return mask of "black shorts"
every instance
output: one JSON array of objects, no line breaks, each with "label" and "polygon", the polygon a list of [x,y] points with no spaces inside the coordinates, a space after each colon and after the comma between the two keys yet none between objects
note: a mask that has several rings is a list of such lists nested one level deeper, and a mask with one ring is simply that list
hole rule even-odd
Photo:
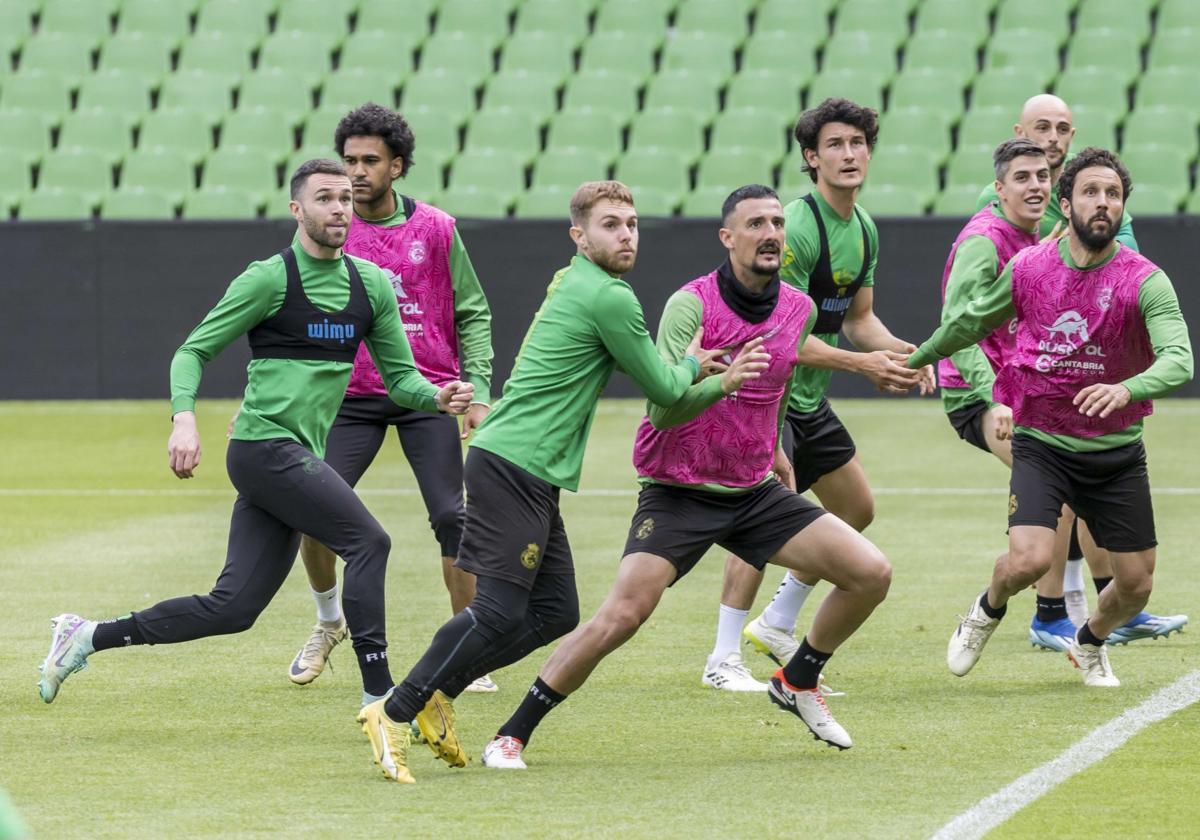
[{"label": "black shorts", "polygon": [[1061,449],[1026,435],[1017,435],[1013,441],[1013,460],[1009,505],[1009,526],[1038,525],[1053,528],[1057,526],[1063,503],[1067,503],[1088,526],[1098,547],[1117,552],[1143,551],[1157,545],[1144,445],[1140,442],[1105,451],[1077,453]]},{"label": "black shorts", "polygon": [[693,488],[656,484],[647,485],[641,491],[624,550],[625,556],[635,553],[649,553],[666,559],[677,568],[677,580],[691,570],[713,544],[719,545],[760,570],[789,539],[827,512],[774,480],[742,493],[716,493]]},{"label": "black shorts", "polygon": [[982,425],[983,417],[989,409],[989,405],[981,401],[972,403],[947,413],[948,419],[960,438],[970,444],[990,454],[991,450],[987,444]]},{"label": "black shorts", "polygon": [[501,578],[531,590],[539,574],[574,574],[572,554],[559,510],[559,489],[495,454],[477,447],[470,447],[466,461],[465,478],[467,496],[466,521],[456,566],[477,575]]},{"label": "black shorts", "polygon": [[823,399],[816,410],[809,413],[787,412],[783,430],[783,449],[791,458],[798,492],[804,492],[825,475],[847,464],[857,454],[853,439],[827,401]]}]

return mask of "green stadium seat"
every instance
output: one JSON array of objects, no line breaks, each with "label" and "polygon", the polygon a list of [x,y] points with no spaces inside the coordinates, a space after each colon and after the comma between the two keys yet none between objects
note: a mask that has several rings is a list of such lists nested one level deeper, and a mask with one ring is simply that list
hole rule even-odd
[{"label": "green stadium seat", "polygon": [[140,155],[155,151],[176,153],[196,164],[214,148],[212,128],[215,123],[208,115],[200,111],[184,107],[161,107],[157,110],[149,113],[144,117],[138,136],[138,150]]},{"label": "green stadium seat", "polygon": [[525,188],[524,172],[527,162],[521,154],[501,149],[473,150],[468,148],[458,156],[451,166],[449,184],[451,188],[464,189],[474,187],[514,196]]},{"label": "green stadium seat", "polygon": [[823,54],[822,73],[844,71],[848,70],[862,73],[873,72],[883,85],[897,73],[897,50],[901,33],[895,31],[879,30],[870,31],[837,30],[826,43]]},{"label": "green stadium seat", "polygon": [[1186,197],[1187,189],[1184,185],[1174,188],[1157,185],[1135,186],[1125,206],[1129,212],[1139,218],[1147,216],[1164,215],[1173,215],[1179,212],[1180,206]]},{"label": "green stadium seat", "polygon": [[469,123],[466,134],[465,149],[471,152],[491,151],[512,153],[523,161],[522,167],[528,163],[540,148],[540,122],[532,121],[528,112],[504,108],[485,108],[476,113]]},{"label": "green stadium seat", "polygon": [[96,204],[113,189],[112,167],[108,160],[98,152],[78,148],[61,150],[46,156],[41,163],[38,182],[38,189],[59,188],[77,190],[87,198],[90,204]]},{"label": "green stadium seat", "polygon": [[274,0],[208,0],[199,8],[195,30],[197,34],[207,32],[240,33],[248,40],[259,41],[268,34],[268,17]]},{"label": "green stadium seat", "polygon": [[1152,70],[1144,74],[1138,82],[1135,94],[1136,108],[1179,105],[1200,114],[1200,85],[1196,85],[1196,75],[1193,69],[1170,69],[1168,70]]},{"label": "green stadium seat", "polygon": [[238,110],[244,110],[260,108],[274,111],[290,125],[297,125],[313,107],[312,90],[305,84],[300,83],[291,73],[276,69],[261,71],[247,75],[241,82],[238,98]]},{"label": "green stadium seat", "polygon": [[989,32],[988,16],[992,3],[986,0],[926,0],[917,8],[916,25],[916,32],[920,33],[935,30],[943,30],[956,33],[966,42],[976,47],[980,45]]},{"label": "green stadium seat", "polygon": [[643,32],[619,31],[602,31],[595,34],[584,43],[579,66],[580,72],[607,70],[637,76],[644,79],[652,74],[654,69],[653,52],[661,41],[660,37]]},{"label": "green stadium seat", "polygon": [[735,71],[734,58],[735,40],[726,34],[701,31],[684,31],[676,33],[665,42],[659,66],[660,71],[683,71],[708,75],[718,82],[723,82],[733,76]]},{"label": "green stadium seat", "polygon": [[42,4],[41,0],[0,0],[0,19],[5,21],[4,32],[11,34],[15,40],[21,40],[33,30],[33,16]]},{"label": "green stadium seat", "polygon": [[696,188],[723,188],[726,196],[739,186],[754,183],[770,184],[773,180],[772,162],[763,159],[762,155],[750,149],[721,149],[704,157],[699,164],[697,170]]},{"label": "green stadium seat", "polygon": [[324,104],[307,115],[301,125],[301,149],[322,149],[324,154],[330,156],[336,156],[332,146],[335,131],[338,124],[345,115],[360,102],[353,106],[344,107],[338,106],[327,108]]},{"label": "green stadium seat", "polygon": [[70,90],[69,83],[63,76],[36,71],[15,73],[5,78],[0,86],[0,108],[9,109],[17,109],[57,116],[70,108]]},{"label": "green stadium seat", "polygon": [[1184,150],[1174,146],[1148,143],[1122,149],[1121,159],[1130,172],[1134,187],[1132,194],[1135,198],[1142,187],[1153,186],[1175,191],[1178,205],[1189,190],[1189,169],[1196,156],[1196,149]]},{"label": "green stadium seat", "polygon": [[482,187],[467,186],[463,187],[450,187],[439,195],[434,202],[436,206],[457,217],[470,218],[495,219],[507,217],[514,202],[515,194]]},{"label": "green stadium seat", "polygon": [[569,81],[564,94],[563,110],[586,108],[609,111],[622,116],[628,115],[637,110],[638,100],[637,91],[641,84],[641,77],[619,71],[603,71],[581,72],[573,77]]},{"label": "green stadium seat", "polygon": [[0,192],[13,193],[9,183],[4,180],[4,173],[8,171],[8,161],[12,161],[14,166],[28,167],[39,160],[50,147],[50,134],[44,114],[17,109],[2,109],[0,113]]},{"label": "green stadium seat", "polygon": [[978,46],[957,32],[940,30],[919,30],[905,45],[902,69],[906,73],[916,70],[930,70],[968,82],[978,73]]},{"label": "green stadium seat", "polygon": [[963,112],[965,81],[954,74],[927,68],[922,70],[905,70],[892,81],[889,97],[889,110],[919,107],[942,114],[947,119],[956,119]]},{"label": "green stadium seat", "polygon": [[925,146],[910,146],[896,145],[891,141],[876,149],[870,164],[867,182],[868,190],[873,193],[882,186],[902,187],[911,190],[921,197],[921,208],[919,212],[911,211],[904,215],[919,215],[932,197],[938,190],[938,168],[940,161],[937,154]]},{"label": "green stadium seat", "polygon": [[411,171],[404,176],[402,181],[397,183],[396,189],[402,193],[423,201],[430,202],[445,189],[444,167],[422,157],[416,160]]},{"label": "green stadium seat", "polygon": [[467,116],[476,109],[475,82],[464,78],[452,72],[439,71],[437,72],[423,72],[412,75],[406,80],[401,95],[401,105],[404,112],[426,108],[453,115],[460,126]]},{"label": "green stadium seat", "polygon": [[1107,111],[1115,117],[1123,116],[1129,108],[1129,96],[1127,87],[1116,82],[1106,67],[1090,66],[1081,68],[1069,68],[1055,81],[1054,92],[1074,110],[1078,107]]},{"label": "green stadium seat", "polygon": [[[424,165],[436,167],[439,171],[458,154],[460,143],[460,134],[459,127],[449,120],[436,118],[436,112],[419,111],[405,114],[416,141],[416,158]],[[334,128],[330,127],[328,136],[332,138]]]},{"label": "green stadium seat", "polygon": [[1093,108],[1086,106],[1077,106],[1071,102],[1073,123],[1076,131],[1071,144],[1080,149],[1090,146],[1098,146],[1109,149],[1117,148],[1116,133],[1118,118],[1110,111],[1103,108]]},{"label": "green stadium seat", "polygon": [[86,76],[82,79],[77,101],[77,109],[104,108],[111,112],[137,117],[149,110],[151,102],[150,92],[154,79],[118,70],[116,71],[102,71]]},{"label": "green stadium seat", "polygon": [[1200,215],[1200,191],[1196,191],[1191,194],[1186,203],[1185,210],[1189,215]]},{"label": "green stadium seat", "polygon": [[174,219],[177,202],[170,199],[164,194],[151,189],[139,188],[130,189],[120,188],[108,195],[101,203],[100,216],[104,219],[137,221]]},{"label": "green stadium seat", "polygon": [[809,2],[799,3],[794,0],[762,0],[755,13],[755,37],[770,33],[796,34],[803,35],[809,33],[820,36],[822,41],[826,28],[821,17],[827,17],[830,11],[836,4],[837,0],[813,0]]},{"label": "green stadium seat", "polygon": [[497,42],[490,36],[479,33],[447,32],[438,31],[422,46],[419,68],[421,73],[440,70],[460,76],[477,86],[494,71],[493,57]]},{"label": "green stadium seat", "polygon": [[268,154],[260,151],[240,149],[218,149],[209,156],[203,167],[202,185],[206,188],[223,187],[243,190],[264,200],[279,189],[275,163]]},{"label": "green stadium seat", "polygon": [[91,218],[99,199],[91,195],[69,187],[43,187],[19,199],[17,218],[22,221],[55,221]]},{"label": "green stadium seat", "polygon": [[512,3],[497,1],[481,3],[476,0],[442,0],[437,13],[437,32],[464,32],[485,35],[497,41],[508,35]]},{"label": "green stadium seat", "polygon": [[323,34],[331,32],[343,35],[348,31],[350,14],[358,4],[352,0],[286,0],[281,4],[276,17],[275,32],[301,31]]},{"label": "green stadium seat", "polygon": [[1100,67],[1114,79],[1110,84],[1127,87],[1141,72],[1141,47],[1136,35],[1130,31],[1111,29],[1076,31],[1068,48],[1066,66],[1068,70],[1085,67]]},{"label": "green stadium seat", "polygon": [[521,35],[539,31],[552,35],[565,43],[578,44],[588,33],[588,17],[595,4],[589,1],[582,3],[577,0],[528,0],[517,7],[517,16],[514,35]]},{"label": "green stadium seat", "polygon": [[764,32],[760,29],[742,48],[741,72],[760,71],[789,74],[793,86],[802,86],[817,73],[816,50],[824,40],[823,34],[810,29],[795,34],[784,31],[773,30]]},{"label": "green stadium seat", "polygon": [[390,2],[363,2],[359,4],[356,26],[356,31],[383,32],[388,34],[415,31],[419,34],[427,34],[430,27],[430,17],[439,0],[406,0],[402,3]]},{"label": "green stadium seat", "polygon": [[836,97],[845,98],[878,111],[882,110],[883,99],[882,90],[884,81],[876,72],[863,72],[852,70],[844,70],[835,72],[822,72],[812,82],[808,90],[806,101],[806,108],[815,107],[827,98]]},{"label": "green stadium seat", "polygon": [[556,187],[566,190],[574,191],[582,182],[607,179],[613,156],[593,149],[573,147],[565,147],[547,151],[539,156],[534,166],[533,177],[533,186],[537,188]]},{"label": "green stadium seat", "polygon": [[1068,0],[1005,0],[998,8],[995,23],[995,32],[999,33],[1012,30],[1037,30],[1050,36],[1056,45],[1061,45],[1066,41],[1070,32],[1069,15],[1070,10]]},{"label": "green stadium seat", "polygon": [[[20,196],[28,192],[32,186],[31,170],[29,165],[8,154],[0,156],[0,193],[12,196]],[[5,148],[4,135],[0,134],[0,148]]]},{"label": "green stadium seat", "polygon": [[933,215],[967,218],[974,214],[980,193],[983,187],[983,181],[977,184],[961,184],[948,187],[935,197],[932,208]]},{"label": "green stadium seat", "polygon": [[1150,72],[1166,69],[1186,69],[1193,73],[1200,68],[1200,51],[1196,48],[1200,40],[1200,27],[1166,31],[1158,31],[1150,47],[1147,68]]},{"label": "green stadium seat", "polygon": [[732,79],[726,91],[725,101],[726,109],[755,108],[773,110],[787,121],[792,121],[800,112],[801,101],[799,85],[789,71],[755,70],[744,70]]},{"label": "green stadium seat", "polygon": [[98,66],[101,71],[121,71],[156,81],[171,69],[171,54],[172,43],[161,36],[150,33],[120,31],[105,42],[102,47]]},{"label": "green stadium seat", "polygon": [[913,106],[901,108],[891,107],[881,119],[880,136],[886,146],[924,146],[935,155],[936,163],[942,164],[951,150],[951,125],[958,115],[950,116],[940,109]]},{"label": "green stadium seat", "polygon": [[704,127],[707,119],[694,111],[665,107],[650,107],[635,116],[630,128],[629,145],[631,149],[665,148],[684,156],[690,166],[702,155],[704,150]]},{"label": "green stadium seat", "polygon": [[779,178],[777,182],[777,191],[785,205],[797,197],[810,193],[814,188],[814,184],[808,173],[804,169],[804,160],[799,148],[794,144],[779,170]]},{"label": "green stadium seat", "polygon": [[188,34],[190,26],[189,15],[190,11],[189,4],[180,3],[175,0],[124,0],[120,8],[118,35],[138,33],[144,36],[150,36],[162,43],[170,44],[175,43]]},{"label": "green stadium seat", "polygon": [[382,73],[398,80],[408,75],[415,65],[415,52],[425,36],[412,29],[395,32],[364,30],[361,26],[344,41],[339,55],[338,70],[343,71],[354,69],[361,69],[376,73]]},{"label": "green stadium seat", "polygon": [[240,190],[223,188],[197,190],[186,198],[183,208],[183,218],[199,220],[241,220],[252,219],[257,216],[256,200],[250,195]]},{"label": "green stadium seat", "polygon": [[595,35],[614,31],[644,32],[660,36],[666,31],[668,14],[676,4],[675,0],[606,0],[598,5],[595,21]]},{"label": "green stadium seat", "polygon": [[40,11],[38,34],[58,33],[87,36],[93,44],[112,33],[112,8],[111,4],[96,2],[80,2],[76,0],[46,0]]},{"label": "green stadium seat", "polygon": [[282,161],[296,145],[293,128],[280,120],[277,112],[263,109],[242,110],[226,115],[220,133],[220,148],[232,148],[243,147],[262,151],[276,161]]},{"label": "green stadium seat", "polygon": [[10,72],[13,54],[17,52],[27,39],[29,32],[10,25],[0,30],[0,78]]},{"label": "green stadium seat", "polygon": [[574,70],[573,43],[562,35],[553,32],[539,31],[518,31],[505,42],[500,61],[501,73],[524,72],[546,76],[560,83]]},{"label": "green stadium seat", "polygon": [[740,42],[746,36],[749,26],[749,8],[747,3],[740,0],[683,0],[675,11],[674,28],[678,33],[691,32],[705,32],[729,37]]},{"label": "green stadium seat", "polygon": [[690,111],[702,117],[709,117],[719,109],[718,86],[709,77],[684,71],[661,72],[653,77],[647,86],[644,104],[645,109],[670,107],[682,111]]},{"label": "green stadium seat", "polygon": [[903,185],[883,184],[874,182],[861,193],[859,200],[874,218],[923,216],[933,200],[936,188],[932,192]]},{"label": "green stadium seat", "polygon": [[1009,66],[1002,68],[991,68],[978,76],[972,86],[970,98],[971,108],[1004,107],[1014,114],[1020,111],[1021,106],[1030,96],[1043,91],[1045,79],[1038,71]]},{"label": "green stadium seat", "polygon": [[289,188],[291,174],[295,172],[302,164],[310,160],[323,159],[338,160],[338,156],[329,143],[318,143],[311,145],[306,145],[288,154],[283,164],[284,182],[284,189]]},{"label": "green stadium seat", "polygon": [[1156,28],[1159,35],[1168,32],[1184,28],[1200,28],[1200,4],[1196,4],[1193,0],[1162,0],[1162,4],[1158,7]]},{"label": "green stadium seat", "polygon": [[959,150],[946,166],[946,188],[957,187],[969,187],[974,189],[976,199],[984,185],[994,180],[991,151],[1000,143],[999,139],[990,150],[981,145]]},{"label": "green stadium seat", "polygon": [[518,196],[516,201],[515,214],[518,218],[549,219],[565,220],[568,216],[570,201],[578,183],[570,187],[553,185],[544,187],[536,186]]},{"label": "green stadium seat", "polygon": [[142,190],[158,192],[168,198],[172,204],[179,204],[195,187],[195,162],[184,153],[155,149],[131,153],[121,167],[120,190]]},{"label": "green stadium seat", "polygon": [[842,0],[837,9],[837,16],[835,22],[834,37],[843,32],[855,30],[860,31],[870,31],[898,38],[906,36],[908,31],[909,4],[890,0]]},{"label": "green stadium seat", "polygon": [[668,149],[657,148],[644,150],[631,149],[616,163],[615,178],[630,187],[636,193],[638,188],[653,188],[678,197],[690,189],[687,160],[685,156]]},{"label": "green stadium seat", "polygon": [[988,41],[984,62],[985,68],[999,68],[1014,67],[1039,71],[1048,80],[1058,73],[1058,43],[1053,36],[1040,29],[1015,29],[998,32]]},{"label": "green stadium seat", "polygon": [[621,139],[624,117],[609,110],[583,108],[558,112],[551,119],[547,136],[547,150],[573,147],[597,151],[614,156],[621,148]]},{"label": "green stadium seat", "polygon": [[256,206],[262,206],[264,211],[264,218],[275,220],[293,220],[290,209],[290,184],[286,184],[272,193],[260,197],[255,202]]},{"label": "green stadium seat", "polygon": [[1198,143],[1196,112],[1184,107],[1161,106],[1157,107],[1141,107],[1130,113],[1124,124],[1123,131],[1122,150],[1137,149],[1143,146],[1153,145],[1170,146],[1187,153],[1190,159],[1195,156]]},{"label": "green stadium seat", "polygon": [[344,38],[344,33],[318,33],[317,32],[293,31],[277,31],[265,39],[260,48],[256,69],[258,73],[279,70],[313,88],[332,68],[332,54]]},{"label": "green stadium seat", "polygon": [[125,115],[101,109],[88,109],[69,112],[64,116],[59,135],[57,147],[60,152],[73,149],[87,150],[103,156],[108,166],[116,165],[133,146],[132,123]]},{"label": "green stadium seat", "polygon": [[483,97],[483,108],[503,108],[524,112],[539,122],[544,122],[557,108],[558,89],[560,85],[559,79],[555,76],[517,72],[502,72],[489,78]]},{"label": "green stadium seat", "polygon": [[39,33],[26,40],[21,50],[19,68],[22,73],[38,71],[64,76],[80,76],[92,71],[92,55],[99,40],[97,36],[75,33]]},{"label": "green stadium seat", "polygon": [[736,187],[727,189],[723,186],[698,187],[684,198],[679,212],[683,217],[694,218],[720,219],[723,202]]},{"label": "green stadium seat", "polygon": [[179,72],[193,71],[226,75],[235,74],[240,75],[251,71],[251,52],[245,40],[234,34],[226,32],[199,32],[190,38],[184,40],[180,49],[178,67]]},{"label": "green stadium seat", "polygon": [[1002,106],[975,108],[965,114],[959,126],[957,144],[959,150],[971,146],[986,146],[993,150],[1001,141],[1013,136],[1013,129],[1020,106]]},{"label": "green stadium seat", "polygon": [[673,216],[682,201],[682,194],[673,191],[654,187],[626,185],[630,187],[638,214],[641,219]]},{"label": "green stadium seat", "polygon": [[396,108],[396,84],[389,75],[360,68],[351,69],[335,71],[326,77],[321,87],[320,106],[322,110],[340,110],[344,113],[369,101],[391,108]]},{"label": "green stadium seat", "polygon": [[[1084,31],[1093,29],[1110,28],[1128,32],[1134,36],[1139,44],[1145,44],[1151,33],[1150,11],[1152,3],[1148,0],[1083,0],[1078,7],[1075,24],[1076,31]],[[1160,29],[1160,35],[1165,33]]]},{"label": "green stadium seat", "polygon": [[742,148],[753,150],[772,166],[778,163],[786,152],[791,127],[789,116],[793,112],[758,108],[737,108],[727,107],[717,118],[713,125],[710,144],[711,154],[723,154],[727,149]]}]

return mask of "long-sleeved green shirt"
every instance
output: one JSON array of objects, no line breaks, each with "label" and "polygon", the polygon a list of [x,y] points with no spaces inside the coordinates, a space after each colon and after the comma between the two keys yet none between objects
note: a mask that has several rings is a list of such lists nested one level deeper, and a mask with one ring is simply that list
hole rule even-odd
[{"label": "long-sleeved green shirt", "polygon": [[[293,439],[323,458],[327,434],[344,396],[353,365],[347,362],[262,358],[249,361],[244,399],[230,437],[240,440]],[[222,298],[193,331],[171,360],[170,377],[173,413],[194,409],[203,366],[239,337],[280,311],[286,295],[286,272],[282,258],[276,254],[267,260],[253,262],[232,282]],[[434,397],[439,390],[416,370],[391,285],[376,264],[352,257],[362,280],[374,314],[373,324],[364,339],[391,397],[397,404],[425,411],[438,411]],[[298,243],[293,243],[304,292],[315,307],[333,313],[345,308],[350,296],[349,274],[342,260],[324,260],[311,257]]]},{"label": "long-sleeved green shirt", "polygon": [[472,445],[494,453],[550,484],[573,491],[578,489],[584,451],[600,393],[617,367],[627,373],[650,400],[668,406],[680,398],[699,373],[698,361],[690,356],[671,366],[662,363],[645,325],[642,308],[630,284],[611,276],[580,254],[570,264],[556,273],[521,345],[513,370],[499,400],[475,434]]},{"label": "long-sleeved green shirt", "polygon": [[[1171,282],[1163,271],[1157,270],[1145,279],[1139,288],[1139,305],[1156,359],[1146,370],[1121,382],[1130,392],[1132,402],[1162,397],[1189,380],[1193,374],[1193,356],[1187,329]],[[909,357],[907,365],[914,368],[929,364],[980,340],[1005,321],[1016,315],[1012,294],[1012,262],[990,287],[982,290],[953,320],[945,323]],[[1106,450],[1141,440],[1144,425],[1139,421],[1120,432],[1089,438],[1050,434],[1026,427],[1017,426],[1017,433],[1029,435],[1061,448],[1077,452]],[[1080,271],[1070,254],[1068,240],[1064,238],[1058,245],[1059,255],[1066,267]],[[1118,243],[1111,254],[1102,261],[1081,270],[1093,271],[1108,263],[1122,246]]]}]

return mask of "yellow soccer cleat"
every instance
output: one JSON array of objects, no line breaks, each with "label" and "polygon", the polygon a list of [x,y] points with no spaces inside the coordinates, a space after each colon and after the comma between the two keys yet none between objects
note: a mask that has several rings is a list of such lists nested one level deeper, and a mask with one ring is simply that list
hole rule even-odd
[{"label": "yellow soccer cleat", "polygon": [[453,767],[465,767],[469,760],[468,755],[462,747],[454,729],[455,718],[451,699],[438,689],[433,695],[421,711],[417,713],[415,720],[421,734],[436,757],[444,761]]},{"label": "yellow soccer cleat", "polygon": [[384,711],[385,699],[381,699],[363,707],[356,718],[371,743],[375,762],[381,769],[385,777],[398,783],[409,784],[416,783],[407,765],[407,752],[410,742],[411,733],[408,724],[398,724],[390,719]]}]

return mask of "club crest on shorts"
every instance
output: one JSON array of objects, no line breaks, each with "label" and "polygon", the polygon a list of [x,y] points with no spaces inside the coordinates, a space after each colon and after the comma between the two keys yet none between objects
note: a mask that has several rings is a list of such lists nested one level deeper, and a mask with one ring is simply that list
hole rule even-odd
[{"label": "club crest on shorts", "polygon": [[309,475],[315,475],[319,473],[321,469],[321,462],[313,456],[307,454],[302,457],[301,462],[302,468],[305,473]]},{"label": "club crest on shorts", "polygon": [[1016,494],[1010,494],[1008,506],[1008,515],[1011,516],[1015,514],[1018,508],[1018,502]]},{"label": "club crest on shorts", "polygon": [[536,543],[530,543],[520,555],[520,559],[523,566],[528,569],[533,569],[538,565],[540,550]]},{"label": "club crest on shorts", "polygon": [[640,540],[643,540],[650,536],[655,527],[655,522],[653,518],[647,518],[640,523],[635,533],[635,537]]}]

